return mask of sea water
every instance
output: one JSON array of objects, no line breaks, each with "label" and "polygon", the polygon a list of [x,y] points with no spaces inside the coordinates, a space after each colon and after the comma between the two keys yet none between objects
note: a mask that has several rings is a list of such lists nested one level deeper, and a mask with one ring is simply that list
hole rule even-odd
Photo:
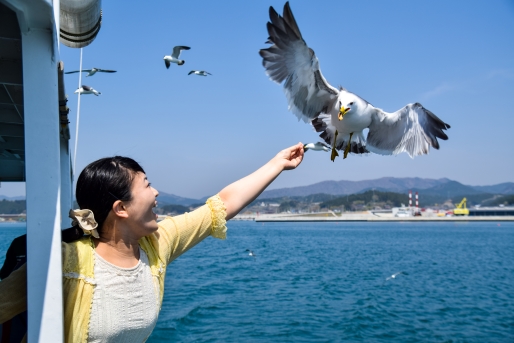
[{"label": "sea water", "polygon": [[[227,240],[207,239],[168,266],[163,304],[158,323],[148,342],[445,342],[514,342],[514,222],[376,223],[265,223],[230,221]],[[24,225],[0,224],[0,264],[3,260],[8,241],[25,231]],[[252,250],[256,256],[250,256],[246,249]]]}]

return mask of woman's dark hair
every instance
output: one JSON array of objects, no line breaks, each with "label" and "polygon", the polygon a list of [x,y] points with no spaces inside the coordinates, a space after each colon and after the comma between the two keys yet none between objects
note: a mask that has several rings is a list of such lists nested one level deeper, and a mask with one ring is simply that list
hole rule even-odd
[{"label": "woman's dark hair", "polygon": [[135,161],[129,157],[114,156],[100,159],[89,164],[81,173],[77,181],[76,192],[76,199],[78,204],[81,209],[88,209],[92,211],[98,224],[97,230],[100,233],[107,217],[112,208],[113,203],[117,200],[128,201],[132,200],[131,189],[131,185],[135,175],[139,172],[145,173],[142,167]]}]

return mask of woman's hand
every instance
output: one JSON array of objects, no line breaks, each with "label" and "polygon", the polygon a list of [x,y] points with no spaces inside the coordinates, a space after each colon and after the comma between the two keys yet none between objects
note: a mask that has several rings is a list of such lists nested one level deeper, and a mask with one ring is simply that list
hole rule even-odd
[{"label": "woman's hand", "polygon": [[283,170],[289,170],[294,169],[302,162],[304,154],[303,144],[299,143],[281,151],[275,156],[274,160],[275,159],[283,164]]}]

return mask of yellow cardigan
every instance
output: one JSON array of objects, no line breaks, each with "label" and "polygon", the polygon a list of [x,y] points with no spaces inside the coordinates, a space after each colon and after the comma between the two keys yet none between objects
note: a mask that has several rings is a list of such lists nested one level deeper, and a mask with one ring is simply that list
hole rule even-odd
[{"label": "yellow cardigan", "polygon": [[[224,239],[226,235],[225,207],[218,195],[208,199],[206,204],[192,212],[174,217],[169,217],[158,223],[159,229],[154,233],[140,240],[140,246],[148,255],[151,271],[156,289],[160,289],[160,307],[164,291],[164,281],[167,265],[176,258],[210,235],[216,238]],[[65,338],[66,342],[87,342],[90,314],[95,284],[94,269],[94,245],[92,239],[88,236],[71,243],[62,243],[63,263],[63,285],[64,319]],[[22,312],[26,309],[26,270],[25,266],[11,274],[8,278],[0,282],[0,324]]]}]

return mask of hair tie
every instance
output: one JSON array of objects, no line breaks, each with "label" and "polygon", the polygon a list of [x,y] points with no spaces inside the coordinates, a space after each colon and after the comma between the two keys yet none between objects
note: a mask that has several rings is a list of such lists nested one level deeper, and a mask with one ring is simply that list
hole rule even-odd
[{"label": "hair tie", "polygon": [[83,231],[87,235],[91,235],[96,238],[100,238],[97,229],[98,224],[95,219],[92,211],[87,209],[80,209],[74,210],[72,208],[69,212],[69,218],[73,219],[72,224],[73,226],[78,225]]}]

